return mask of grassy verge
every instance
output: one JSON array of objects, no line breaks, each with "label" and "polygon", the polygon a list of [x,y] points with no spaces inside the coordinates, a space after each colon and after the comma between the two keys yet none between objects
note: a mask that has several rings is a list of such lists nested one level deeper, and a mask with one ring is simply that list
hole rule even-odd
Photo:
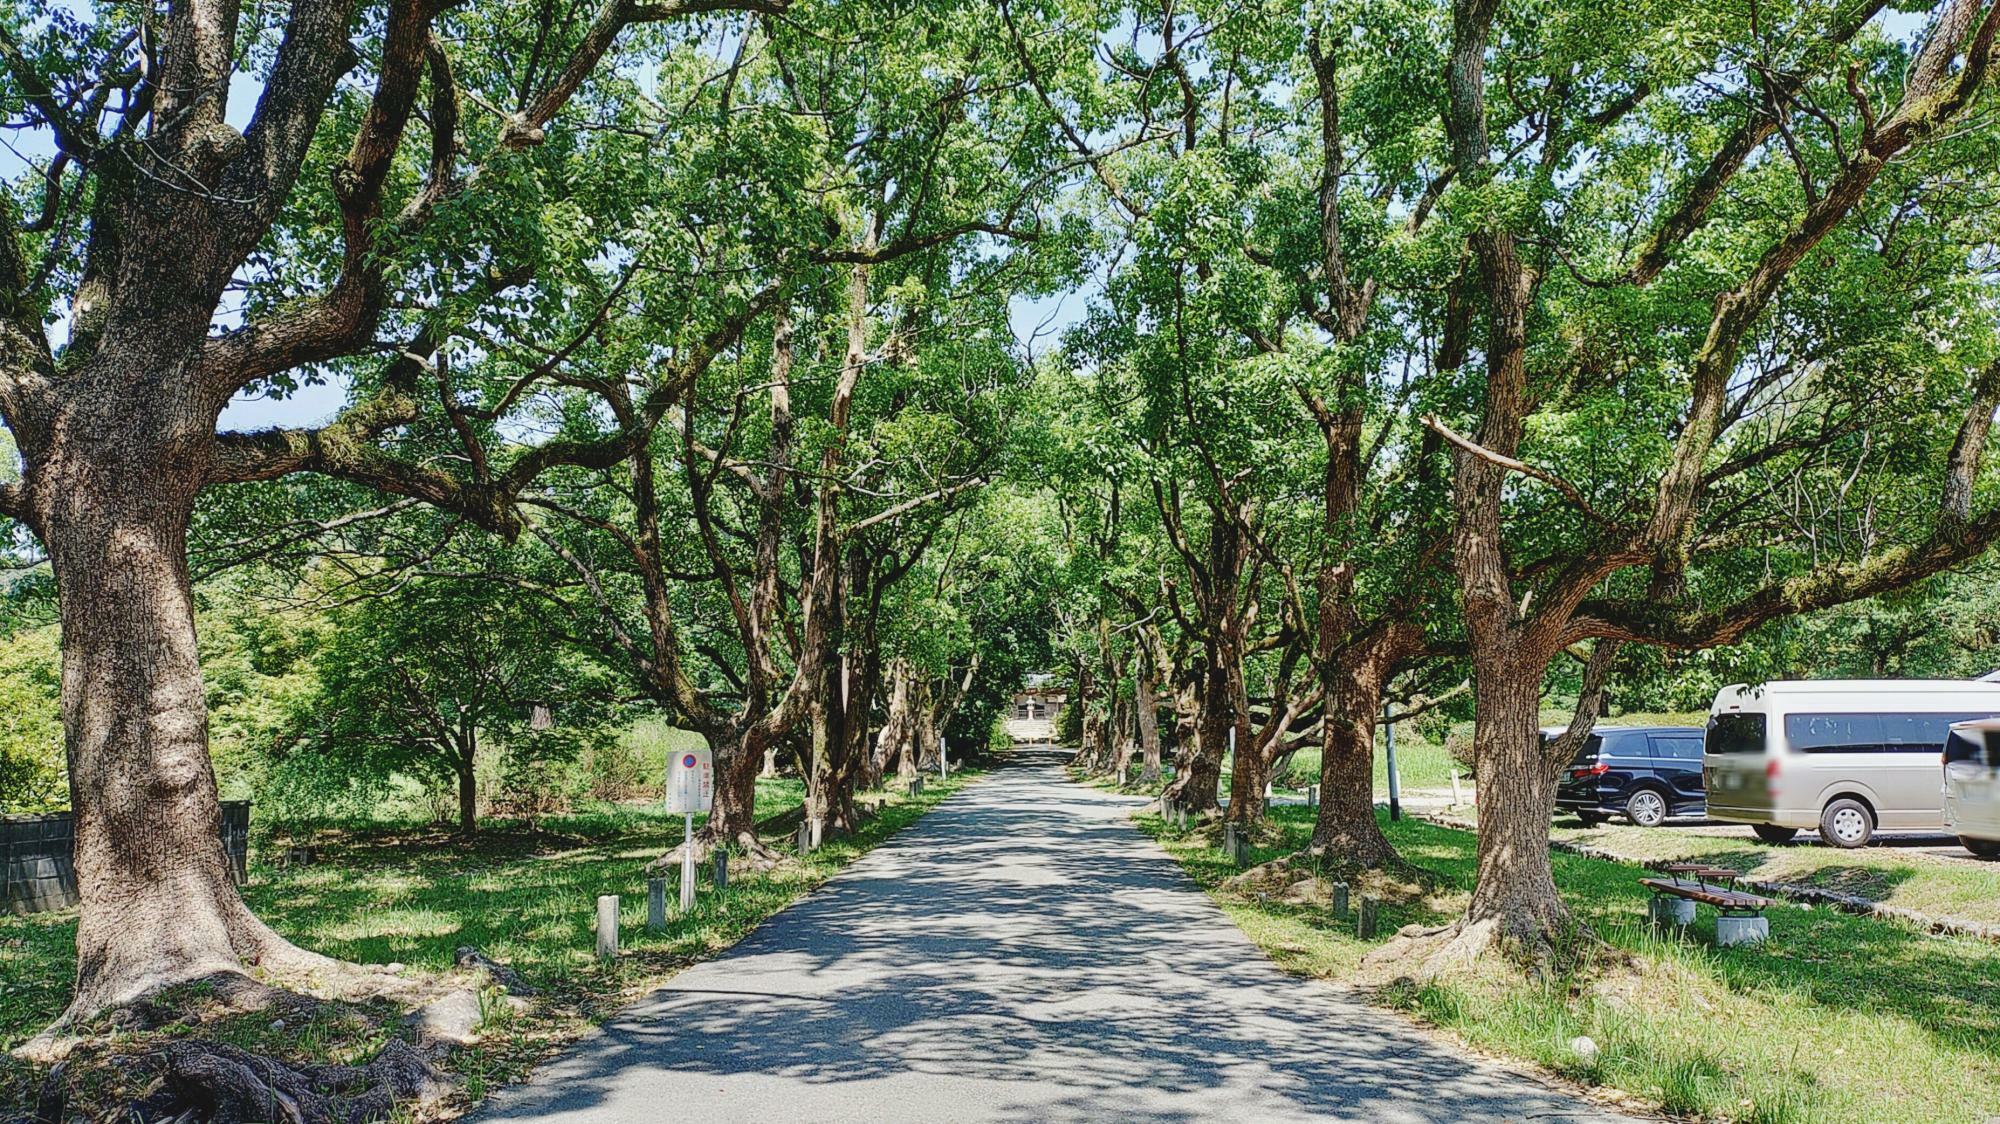
[{"label": "grassy verge", "polygon": [[[496,1003],[482,1028],[482,1043],[452,1052],[446,1064],[465,1082],[462,1109],[498,1085],[522,1079],[531,1065],[683,967],[724,950],[764,920],[973,780],[978,771],[966,770],[914,797],[887,793],[880,813],[855,834],[762,874],[733,870],[727,890],[717,893],[705,868],[696,908],[656,934],[646,931],[646,865],[681,838],[681,818],[622,806],[541,821],[533,831],[500,823],[468,843],[434,831],[346,836],[324,847],[315,865],[286,870],[257,866],[245,895],[252,908],[284,936],[317,951],[359,963],[401,963],[412,973],[447,971],[459,946],[474,945],[520,972],[542,994],[519,1015]],[[306,1023],[272,1029],[269,1015],[239,1016],[145,1032],[106,1034],[93,1058],[142,1053],[163,1035],[201,1034],[301,1062],[347,1061],[372,1055],[395,1031],[383,1012],[326,1005]],[[0,1050],[17,1046],[61,1012],[73,971],[75,915],[0,916]],[[40,1072],[0,1053],[0,1119],[31,1108]],[[607,892],[621,894],[621,955],[609,964],[594,957],[594,899]],[[798,780],[759,781],[760,820],[798,808],[804,796]],[[99,1110],[134,1091],[107,1078]]]},{"label": "grassy verge", "polygon": [[[1444,746],[1410,732],[1398,732],[1397,753],[1399,785],[1404,790],[1423,788],[1442,789],[1449,787],[1451,771],[1455,768],[1464,776],[1465,768],[1456,764]],[[1279,791],[1302,792],[1306,785],[1319,783],[1321,756],[1320,750],[1307,748],[1293,755],[1289,765],[1275,781]],[[1386,756],[1379,747],[1374,760],[1374,786],[1378,799],[1387,800],[1388,776]]]},{"label": "grassy verge", "polygon": [[[1378,988],[1375,995],[1494,1054],[1526,1060],[1684,1118],[1774,1124],[1821,1121],[1983,1122],[2000,1104],[2000,950],[1978,940],[1931,937],[1895,923],[1819,910],[1782,907],[1771,912],[1771,942],[1762,949],[1719,950],[1712,946],[1713,919],[1706,909],[1688,939],[1660,939],[1647,931],[1638,867],[1557,854],[1556,879],[1572,909],[1623,957],[1577,975],[1528,984],[1513,976]],[[1176,832],[1150,816],[1141,821],[1280,966],[1302,975],[1353,980],[1371,947],[1314,896],[1280,892],[1289,875],[1264,890],[1224,884],[1238,873],[1215,848],[1211,831]],[[1436,876],[1433,887],[1370,885],[1365,892],[1383,895],[1381,940],[1406,923],[1440,924],[1462,912],[1472,879],[1475,839],[1469,832],[1408,820],[1383,825],[1404,856]],[[1311,833],[1310,811],[1280,807],[1251,859],[1259,864],[1297,851]],[[1587,1060],[1568,1045],[1580,1034],[1593,1038],[1600,1053]]]}]

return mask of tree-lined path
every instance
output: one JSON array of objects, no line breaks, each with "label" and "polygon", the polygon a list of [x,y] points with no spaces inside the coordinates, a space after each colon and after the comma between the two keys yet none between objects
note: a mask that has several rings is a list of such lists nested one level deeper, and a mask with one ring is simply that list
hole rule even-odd
[{"label": "tree-lined path", "polygon": [[694,966],[519,1089],[497,1098],[485,1119],[607,1123],[653,1121],[665,1110],[708,1121],[970,1121],[1135,1120],[1600,1121],[1618,1118],[1523,1077],[1470,1061],[1385,1013],[1279,971],[1126,818],[1134,800],[1069,783],[1050,753],[976,785],[753,934],[724,958]]}]

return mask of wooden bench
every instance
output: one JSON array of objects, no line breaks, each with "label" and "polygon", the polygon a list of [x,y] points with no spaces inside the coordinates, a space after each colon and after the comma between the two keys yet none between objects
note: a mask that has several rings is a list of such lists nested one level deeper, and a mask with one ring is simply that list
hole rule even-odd
[{"label": "wooden bench", "polygon": [[1655,895],[1681,898],[1708,905],[1733,915],[1757,916],[1772,904],[1772,900],[1744,892],[1718,887],[1711,887],[1697,881],[1692,883],[1678,879],[1648,879],[1640,879],[1640,884],[1653,891]]},{"label": "wooden bench", "polygon": [[[1693,904],[1706,904],[1717,910],[1717,945],[1725,947],[1763,942],[1768,936],[1768,923],[1762,912],[1774,903],[1771,899],[1736,889],[1735,884],[1741,873],[1730,868],[1694,863],[1667,864],[1660,869],[1671,878],[1642,878],[1639,883],[1653,893],[1652,915],[1656,922],[1682,927],[1693,920]],[[1677,901],[1690,902],[1684,911],[1675,907]]]}]

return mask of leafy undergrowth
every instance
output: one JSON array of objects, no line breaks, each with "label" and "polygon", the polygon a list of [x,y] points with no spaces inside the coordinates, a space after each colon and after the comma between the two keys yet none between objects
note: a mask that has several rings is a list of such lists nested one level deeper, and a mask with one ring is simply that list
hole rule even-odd
[{"label": "leafy undergrowth", "polygon": [[[1639,867],[1557,854],[1556,879],[1570,907],[1604,939],[1612,954],[1571,975],[1536,982],[1505,972],[1376,987],[1372,993],[1492,1054],[1532,1061],[1555,1073],[1686,1119],[1784,1124],[1821,1121],[1984,1122],[2000,1103],[2000,947],[1972,939],[1934,937],[1897,923],[1787,905],[1770,911],[1771,943],[1760,949],[1716,949],[1708,909],[1686,939],[1656,937],[1644,923],[1648,894],[1638,887]],[[1435,878],[1427,888],[1400,879],[1352,880],[1351,899],[1380,898],[1377,937],[1359,941],[1352,918],[1335,918],[1323,892],[1299,884],[1316,873],[1302,855],[1275,873],[1247,880],[1214,845],[1212,832],[1180,831],[1149,815],[1140,821],[1280,966],[1297,974],[1353,982],[1362,978],[1361,959],[1405,924],[1443,924],[1461,914],[1469,893],[1476,848],[1472,833],[1411,820],[1382,824],[1402,854]],[[1251,863],[1261,865],[1292,856],[1310,838],[1311,810],[1285,807],[1273,810],[1274,831],[1253,842]],[[1587,1060],[1569,1045],[1578,1035],[1591,1037],[1599,1052]]]},{"label": "leafy undergrowth", "polygon": [[[245,899],[278,932],[314,951],[365,964],[401,964],[410,975],[429,976],[452,970],[456,948],[469,945],[514,968],[538,994],[519,1011],[495,987],[482,994],[479,1043],[451,1051],[440,1064],[460,1081],[463,1093],[443,1106],[444,1115],[460,1113],[500,1086],[522,1080],[534,1065],[687,965],[719,954],[770,916],[973,780],[980,771],[968,769],[914,797],[883,793],[880,813],[857,832],[760,874],[732,868],[726,891],[715,892],[712,867],[703,865],[696,907],[656,934],[646,930],[648,864],[681,839],[681,818],[628,807],[542,821],[534,830],[503,824],[466,842],[432,830],[323,839],[312,864],[285,869],[256,866]],[[392,1037],[406,1037],[397,1009],[311,1001],[247,1014],[221,1014],[199,983],[159,998],[144,1028],[101,1026],[65,1066],[73,1119],[93,1118],[141,1093],[151,1078],[145,1057],[165,1041],[198,1035],[298,1063],[356,1062],[371,1056]],[[75,915],[70,913],[0,918],[0,1050],[18,1046],[61,1012],[73,970]],[[0,1053],[0,1119],[31,1115],[45,1071]],[[595,957],[595,900],[609,893],[621,894],[621,955],[609,963]],[[758,784],[759,822],[781,819],[804,799],[799,781],[781,779]]]}]

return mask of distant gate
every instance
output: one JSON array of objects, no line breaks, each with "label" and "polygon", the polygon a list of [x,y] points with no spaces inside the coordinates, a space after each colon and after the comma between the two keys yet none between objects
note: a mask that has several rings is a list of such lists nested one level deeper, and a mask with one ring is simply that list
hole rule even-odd
[{"label": "distant gate", "polygon": [[[78,901],[74,864],[74,826],[71,812],[0,816],[0,907],[15,915],[67,908]],[[250,801],[226,801],[222,803],[222,839],[235,882],[240,886],[247,881],[247,848]]]}]

